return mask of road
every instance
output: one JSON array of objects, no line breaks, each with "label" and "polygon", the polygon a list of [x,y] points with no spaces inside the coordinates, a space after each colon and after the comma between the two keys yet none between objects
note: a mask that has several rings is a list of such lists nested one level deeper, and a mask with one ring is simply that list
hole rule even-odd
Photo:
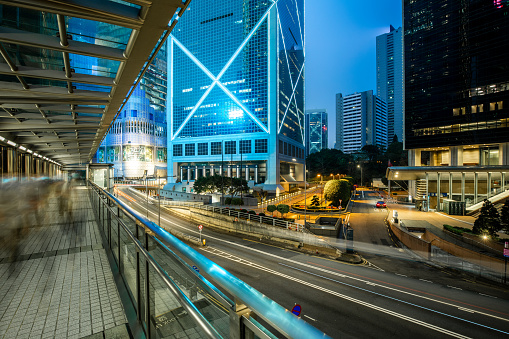
[{"label": "road", "polygon": [[[207,240],[208,246],[197,250],[236,276],[288,309],[298,302],[302,307],[302,318],[334,338],[375,338],[395,336],[401,337],[424,338],[456,337],[461,338],[507,337],[509,333],[509,297],[507,291],[493,286],[482,286],[482,295],[476,289],[480,287],[464,280],[448,276],[450,283],[445,284],[434,280],[436,274],[443,274],[440,270],[411,260],[407,254],[383,244],[382,239],[390,240],[381,229],[361,235],[378,242],[388,250],[393,251],[395,255],[362,253],[371,257],[369,261],[375,261],[381,257],[415,266],[410,274],[384,270],[383,260],[372,265],[357,266],[317,257],[209,231],[205,225],[203,235]],[[173,228],[191,234],[198,235],[196,226],[162,213],[162,227]],[[382,213],[373,211],[371,202],[366,198],[366,212],[359,213],[360,222],[362,215],[367,214],[366,228],[370,226],[372,218],[383,218]],[[153,220],[157,220],[157,209],[151,204],[149,213]],[[141,212],[147,206],[133,201],[130,205]],[[419,274],[419,269],[424,271],[422,278]],[[199,268],[201,263],[191,263]]]}]

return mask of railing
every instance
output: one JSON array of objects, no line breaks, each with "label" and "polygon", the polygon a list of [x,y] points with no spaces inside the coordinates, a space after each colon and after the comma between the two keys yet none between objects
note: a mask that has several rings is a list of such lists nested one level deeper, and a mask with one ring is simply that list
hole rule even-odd
[{"label": "railing", "polygon": [[[261,319],[273,328],[278,337],[282,336],[290,338],[323,338],[327,336],[222,268],[173,236],[159,226],[143,217],[119,200],[89,181],[91,202],[100,228],[112,254],[120,274],[124,281],[138,320],[148,338],[162,338],[172,335],[179,338],[179,331],[188,335],[192,332],[196,338],[277,338],[255,318]],[[204,272],[229,295],[233,296],[233,301],[201,275],[197,271]]]},{"label": "railing", "polygon": [[491,192],[490,191],[489,197],[487,194],[479,195],[478,195],[477,199],[472,199],[467,202],[466,203],[466,207],[469,207],[484,201],[484,199],[488,199],[493,197],[508,190],[508,188],[507,187],[501,188],[503,187],[500,187]]}]

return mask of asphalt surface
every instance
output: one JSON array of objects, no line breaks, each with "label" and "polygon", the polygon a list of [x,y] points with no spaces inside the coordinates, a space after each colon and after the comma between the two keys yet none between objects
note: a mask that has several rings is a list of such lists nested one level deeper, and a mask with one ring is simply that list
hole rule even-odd
[{"label": "asphalt surface", "polygon": [[[373,208],[377,197],[366,196],[361,198],[350,218],[355,231],[356,246],[362,242],[364,246],[359,252],[369,260],[365,265],[350,265],[336,261],[312,256],[227,235],[212,232],[204,225],[202,236],[207,239],[208,246],[197,250],[233,274],[289,310],[297,303],[302,306],[302,318],[333,338],[382,338],[396,336],[404,338],[439,338],[443,337],[472,338],[500,338],[509,336],[509,296],[506,289],[495,286],[477,284],[466,280],[462,277],[415,260],[410,254],[397,248],[383,223],[384,213]],[[198,230],[196,226],[162,213],[162,226],[198,236]],[[157,222],[157,207],[149,204],[149,217]],[[133,208],[143,212],[145,203],[129,202]],[[201,263],[189,263],[199,268]],[[375,250],[369,251],[370,246]]]}]

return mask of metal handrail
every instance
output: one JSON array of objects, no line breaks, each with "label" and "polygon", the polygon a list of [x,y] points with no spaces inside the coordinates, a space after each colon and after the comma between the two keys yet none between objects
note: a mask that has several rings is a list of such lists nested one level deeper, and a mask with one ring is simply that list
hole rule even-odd
[{"label": "metal handrail", "polygon": [[[217,331],[207,320],[191,301],[171,278],[167,274],[164,270],[144,247],[124,223],[107,204],[105,204],[111,214],[117,217],[117,221],[121,226],[135,246],[138,252],[144,256],[148,264],[152,266],[160,277],[178,300],[182,306],[191,316],[209,338],[223,338]],[[138,213],[128,208],[126,208],[127,206],[107,192],[103,190],[94,183],[90,183],[94,188],[100,191],[111,200],[115,201],[125,211],[140,222]]]},{"label": "metal handrail", "polygon": [[230,273],[223,268],[178,239],[165,230],[132,209],[109,193],[101,189],[103,193],[136,218],[138,222],[152,231],[161,239],[168,243],[189,260],[197,265],[199,269],[207,273],[209,277],[223,288],[237,300],[241,300],[250,309],[285,336],[291,338],[329,338],[326,334],[320,331],[278,304],[269,298]]}]

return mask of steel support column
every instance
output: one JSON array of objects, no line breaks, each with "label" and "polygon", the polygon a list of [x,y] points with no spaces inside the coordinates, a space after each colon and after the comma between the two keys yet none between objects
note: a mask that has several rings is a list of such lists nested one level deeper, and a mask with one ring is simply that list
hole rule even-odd
[{"label": "steel support column", "polygon": [[441,211],[440,204],[441,193],[440,192],[440,183],[441,175],[438,171],[437,176],[437,206],[436,210],[439,211]]},{"label": "steel support column", "polygon": [[465,200],[465,182],[466,174],[467,173],[463,172],[461,174],[461,201],[464,202]]}]

